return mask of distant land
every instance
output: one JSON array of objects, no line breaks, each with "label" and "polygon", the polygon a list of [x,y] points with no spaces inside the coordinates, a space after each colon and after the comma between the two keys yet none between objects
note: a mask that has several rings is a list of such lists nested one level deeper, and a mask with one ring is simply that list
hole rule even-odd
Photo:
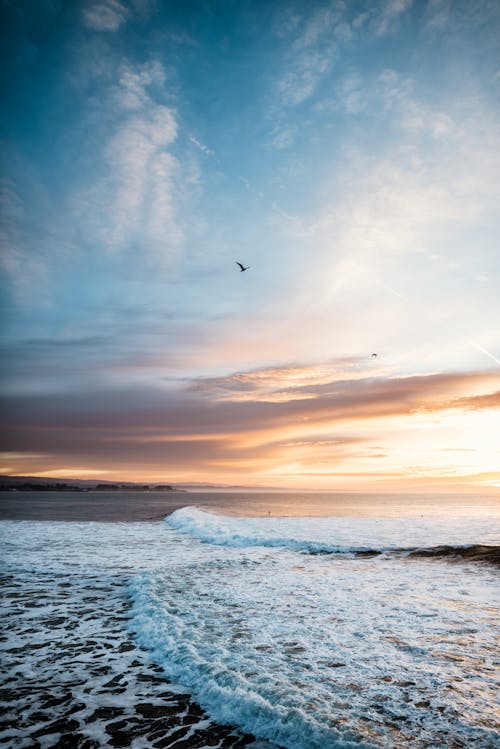
[{"label": "distant land", "polygon": [[199,482],[175,484],[175,485],[151,482],[146,484],[133,482],[87,479],[5,475],[0,477],[0,491],[63,491],[70,492],[93,491],[162,491],[185,492],[284,492],[293,491],[286,488],[279,488],[260,486],[212,484]]},{"label": "distant land", "polygon": [[116,480],[105,480],[69,478],[58,478],[42,476],[25,476],[3,475],[0,479],[0,491],[67,492],[115,492],[173,492],[204,493],[281,493],[304,494],[312,493],[325,494],[372,494],[381,493],[385,495],[392,494],[425,494],[430,492],[436,495],[455,495],[460,494],[497,495],[500,490],[498,486],[483,486],[460,484],[450,485],[446,487],[432,485],[416,486],[404,488],[380,489],[376,484],[368,490],[352,489],[321,489],[298,487],[274,487],[258,485],[203,483],[204,482],[182,482],[174,484],[150,482],[144,483]]},{"label": "distant land", "polygon": [[77,479],[57,479],[50,477],[12,476],[1,476],[0,481],[0,491],[57,491],[74,492],[97,491],[163,491],[186,491],[181,488],[177,488],[169,484],[142,484],[131,482],[100,481]]}]

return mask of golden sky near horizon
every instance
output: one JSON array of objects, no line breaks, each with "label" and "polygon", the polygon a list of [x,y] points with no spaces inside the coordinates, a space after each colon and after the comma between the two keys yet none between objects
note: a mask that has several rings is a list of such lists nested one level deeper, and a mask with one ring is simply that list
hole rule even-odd
[{"label": "golden sky near horizon", "polygon": [[365,363],[345,360],[311,366],[262,369],[238,373],[230,377],[200,378],[156,394],[154,409],[134,409],[134,390],[102,399],[85,412],[79,403],[61,403],[59,413],[43,414],[44,425],[26,436],[27,425],[17,425],[29,452],[4,452],[2,473],[139,481],[200,482],[323,490],[442,489],[457,487],[500,488],[499,445],[500,374],[490,370],[468,374],[392,375],[372,359]]}]

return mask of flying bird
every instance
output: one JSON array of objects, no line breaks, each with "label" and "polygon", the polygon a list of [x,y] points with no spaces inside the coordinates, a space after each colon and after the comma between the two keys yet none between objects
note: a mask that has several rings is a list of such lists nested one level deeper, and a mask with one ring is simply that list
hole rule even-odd
[{"label": "flying bird", "polygon": [[371,356],[373,358],[377,358],[378,354],[376,353],[372,353]]},{"label": "flying bird", "polygon": [[250,268],[249,267],[249,266],[246,267],[241,264],[240,262],[236,261],[235,260],[236,264],[240,267],[240,272],[243,272]]}]

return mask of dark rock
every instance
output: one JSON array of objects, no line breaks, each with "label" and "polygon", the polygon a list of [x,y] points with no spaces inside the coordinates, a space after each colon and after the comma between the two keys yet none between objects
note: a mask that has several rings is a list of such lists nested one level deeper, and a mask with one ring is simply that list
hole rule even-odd
[{"label": "dark rock", "polygon": [[169,736],[159,740],[155,742],[153,746],[158,749],[166,749],[166,748],[174,745],[178,746],[177,741],[183,739],[185,736],[185,730],[181,729],[177,729],[179,730],[172,732]]},{"label": "dark rock", "polygon": [[127,747],[131,746],[134,736],[133,736],[127,732],[122,731],[118,731],[113,734],[109,740],[109,744],[114,747],[120,748],[121,747]]},{"label": "dark rock", "polygon": [[122,674],[118,674],[118,675],[114,677],[103,685],[104,688],[109,688],[114,687],[120,685],[123,679],[123,675]]},{"label": "dark rock", "polygon": [[173,711],[162,705],[154,705],[151,703],[140,703],[135,706],[136,711],[143,716],[149,718],[155,718],[164,717],[165,715],[172,714]]},{"label": "dark rock", "polygon": [[122,732],[128,725],[128,721],[124,719],[113,723],[111,723],[106,726],[106,733],[111,734]]},{"label": "dark rock", "polygon": [[64,693],[61,697],[46,695],[41,699],[43,700],[41,705],[42,709],[49,709],[61,705],[68,703],[72,700],[72,693]]},{"label": "dark rock", "polygon": [[64,733],[59,739],[53,746],[53,749],[79,749],[81,745],[81,741],[85,737],[80,733]]},{"label": "dark rock", "polygon": [[110,706],[103,706],[96,709],[93,714],[89,717],[88,721],[103,720],[111,720],[123,715],[124,709],[120,707]]},{"label": "dark rock", "polygon": [[33,737],[41,737],[48,734],[61,733],[73,733],[80,727],[77,720],[63,718],[49,723],[41,729],[33,733]]},{"label": "dark rock", "polygon": [[122,653],[124,652],[128,652],[135,649],[134,645],[130,643],[122,643],[118,649],[118,652]]}]

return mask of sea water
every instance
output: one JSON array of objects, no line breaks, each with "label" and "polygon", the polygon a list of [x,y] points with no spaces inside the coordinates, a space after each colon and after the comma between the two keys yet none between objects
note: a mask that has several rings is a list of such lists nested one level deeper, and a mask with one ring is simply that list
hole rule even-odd
[{"label": "sea water", "polygon": [[21,581],[38,574],[56,583],[60,575],[70,575],[77,595],[79,582],[91,573],[109,590],[109,606],[117,605],[110,583],[118,577],[125,580],[128,602],[126,626],[168,680],[187,690],[215,722],[235,726],[271,746],[305,749],[353,747],[421,748],[498,747],[500,740],[497,707],[499,686],[498,623],[499,619],[498,568],[491,561],[500,536],[499,520],[491,515],[457,512],[454,516],[344,517],[244,517],[240,503],[237,516],[191,506],[177,510],[162,522],[106,523],[2,522],[4,567]]}]

